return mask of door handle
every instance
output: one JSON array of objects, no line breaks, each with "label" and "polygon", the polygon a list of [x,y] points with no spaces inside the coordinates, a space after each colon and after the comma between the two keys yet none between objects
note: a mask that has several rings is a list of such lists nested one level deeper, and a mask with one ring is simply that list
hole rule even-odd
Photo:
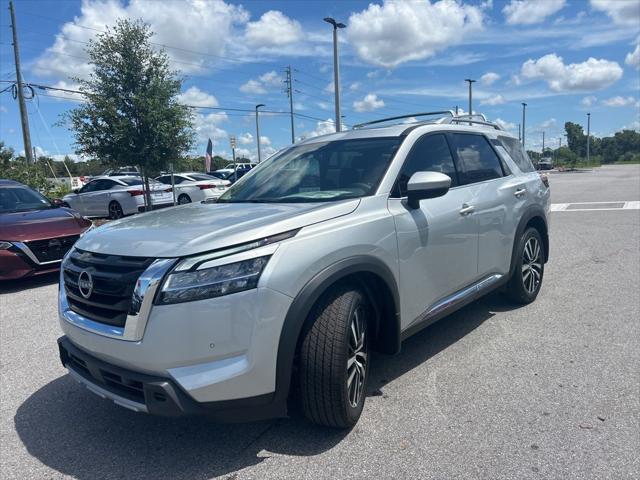
[{"label": "door handle", "polygon": [[526,189],[524,188],[520,188],[514,192],[514,196],[518,197],[519,198],[525,194],[526,193]]},{"label": "door handle", "polygon": [[474,212],[475,211],[475,207],[471,205],[469,205],[465,203],[459,211],[460,214],[464,216],[468,215]]}]

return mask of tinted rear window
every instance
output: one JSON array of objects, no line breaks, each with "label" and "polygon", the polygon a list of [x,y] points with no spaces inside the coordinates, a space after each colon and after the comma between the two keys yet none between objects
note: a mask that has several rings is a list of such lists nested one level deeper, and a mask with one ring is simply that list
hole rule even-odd
[{"label": "tinted rear window", "polygon": [[481,135],[455,133],[451,135],[452,145],[452,149],[456,152],[458,159],[458,174],[460,184],[466,184],[475,183],[502,177],[503,173],[500,160],[495,152],[485,137]]},{"label": "tinted rear window", "polygon": [[499,136],[498,138],[510,156],[522,172],[533,172],[535,169],[531,161],[519,141],[513,138],[503,136]]}]

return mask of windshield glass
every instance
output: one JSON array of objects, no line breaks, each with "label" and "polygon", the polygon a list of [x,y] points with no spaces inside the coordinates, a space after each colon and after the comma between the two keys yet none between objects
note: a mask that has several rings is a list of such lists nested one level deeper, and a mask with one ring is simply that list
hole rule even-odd
[{"label": "windshield glass", "polygon": [[230,171],[219,171],[212,172],[212,175],[218,178],[225,180],[234,172]]},{"label": "windshield glass", "polygon": [[220,197],[219,202],[289,203],[334,201],[373,195],[402,140],[402,137],[384,137],[321,142],[291,147],[261,164],[231,187],[227,192]]},{"label": "windshield glass", "polygon": [[11,186],[7,187],[0,187],[0,213],[5,213],[30,210],[39,210],[51,208],[53,207],[49,200],[38,192],[24,187],[16,186]]}]

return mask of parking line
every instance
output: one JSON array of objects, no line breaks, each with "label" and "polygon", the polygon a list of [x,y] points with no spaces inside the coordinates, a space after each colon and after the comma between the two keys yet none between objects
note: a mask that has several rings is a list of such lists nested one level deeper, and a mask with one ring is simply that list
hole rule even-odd
[{"label": "parking line", "polygon": [[[609,201],[607,202],[576,202],[551,204],[550,209],[551,212],[601,211],[626,210],[640,210],[640,201]],[[590,208],[594,205],[599,205],[604,206],[601,208]],[[606,206],[610,204],[610,208]],[[578,209],[573,207],[578,206]]]}]

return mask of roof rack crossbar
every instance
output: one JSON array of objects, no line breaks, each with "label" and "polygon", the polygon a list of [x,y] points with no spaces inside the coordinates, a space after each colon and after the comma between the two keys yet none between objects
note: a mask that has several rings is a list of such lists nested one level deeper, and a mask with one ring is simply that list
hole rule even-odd
[{"label": "roof rack crossbar", "polygon": [[449,120],[449,123],[464,124],[464,123],[475,124],[483,125],[491,127],[497,130],[503,130],[499,125],[488,121],[484,121],[461,117],[456,117]]},{"label": "roof rack crossbar", "polygon": [[449,115],[453,118],[456,115],[450,110],[445,110],[443,111],[426,112],[420,113],[416,113],[384,118],[376,120],[358,124],[353,126],[353,129],[359,129],[363,127],[377,124],[384,123],[389,121],[417,117],[429,116],[438,115]]},{"label": "roof rack crossbar", "polygon": [[473,119],[475,117],[480,117],[481,120],[485,122],[489,122],[488,121],[485,115],[481,113],[476,113],[472,114],[466,114],[456,115],[456,118],[469,118]]}]

